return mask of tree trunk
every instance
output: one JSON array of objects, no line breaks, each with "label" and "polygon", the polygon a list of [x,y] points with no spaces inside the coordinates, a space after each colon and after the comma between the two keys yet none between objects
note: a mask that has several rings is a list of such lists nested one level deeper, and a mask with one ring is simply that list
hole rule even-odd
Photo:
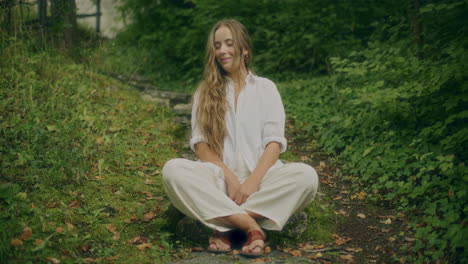
[{"label": "tree trunk", "polygon": [[423,42],[422,37],[422,33],[423,29],[421,21],[419,14],[419,12],[421,5],[420,0],[412,0],[410,3],[409,10],[408,14],[411,31],[413,35],[414,40],[416,44],[419,48],[418,56],[420,57],[422,56],[422,52],[421,50]]},{"label": "tree trunk", "polygon": [[62,37],[59,37],[59,47],[66,49],[72,49],[77,38],[77,33],[76,5],[75,0],[51,0],[51,9],[52,21],[53,27],[56,31]]},{"label": "tree trunk", "polygon": [[15,4],[15,0],[6,0],[2,2],[0,2],[1,4],[0,8],[2,9],[2,18],[3,16],[2,26],[4,30],[5,33],[11,33],[12,29],[12,9]]}]

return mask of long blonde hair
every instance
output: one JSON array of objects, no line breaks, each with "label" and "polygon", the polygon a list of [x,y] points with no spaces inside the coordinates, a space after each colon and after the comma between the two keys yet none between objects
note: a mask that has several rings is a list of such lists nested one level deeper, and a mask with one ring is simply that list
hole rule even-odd
[{"label": "long blonde hair", "polygon": [[[239,21],[232,19],[226,20],[222,20],[216,23],[211,30],[207,41],[205,62],[204,75],[204,79],[197,90],[198,94],[198,108],[196,114],[197,122],[204,140],[215,153],[221,158],[223,157],[224,138],[226,133],[225,122],[225,115],[227,107],[226,92],[225,86],[226,84],[226,72],[217,61],[215,53],[214,37],[217,30],[222,27],[226,27],[232,32],[234,47],[236,51],[236,58],[234,58],[234,68],[239,69],[243,65],[249,71],[249,66],[252,60],[252,51],[250,38],[247,30]],[[247,56],[243,56],[243,51],[248,51]]]}]

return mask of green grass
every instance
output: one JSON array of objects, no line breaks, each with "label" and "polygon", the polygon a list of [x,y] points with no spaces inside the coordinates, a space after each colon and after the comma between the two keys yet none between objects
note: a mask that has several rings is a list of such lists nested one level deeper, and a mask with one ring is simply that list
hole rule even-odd
[{"label": "green grass", "polygon": [[[167,208],[168,201],[163,192],[160,171],[165,161],[178,156],[172,132],[177,128],[167,110],[141,100],[138,93],[117,82],[96,73],[94,67],[76,64],[52,51],[32,52],[34,41],[20,41],[11,37],[2,54],[2,65],[0,119],[0,151],[1,155],[0,196],[0,259],[2,263],[34,263],[50,261],[52,257],[64,263],[83,263],[88,261],[126,263],[163,262],[171,258],[170,234],[163,230],[167,221],[162,215]],[[143,251],[137,247],[149,243]]]}]

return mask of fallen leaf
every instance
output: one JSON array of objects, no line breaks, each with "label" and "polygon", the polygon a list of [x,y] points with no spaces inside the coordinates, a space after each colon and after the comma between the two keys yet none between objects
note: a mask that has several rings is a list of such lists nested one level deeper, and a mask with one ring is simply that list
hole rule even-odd
[{"label": "fallen leaf", "polygon": [[[69,204],[69,208],[81,208],[81,204],[79,200],[74,200]],[[98,177],[97,175],[96,178]]]},{"label": "fallen leaf", "polygon": [[341,200],[342,198],[343,197],[339,195],[335,197],[334,196],[333,200]]},{"label": "fallen leaf", "polygon": [[390,218],[394,219],[397,217],[393,215],[380,215],[377,217],[382,218]]},{"label": "fallen leaf", "polygon": [[34,243],[36,246],[40,246],[40,245],[44,244],[44,241],[40,239],[36,239],[34,242]]},{"label": "fallen leaf", "polygon": [[389,217],[388,219],[384,221],[380,221],[381,223],[386,224],[391,224],[392,222],[392,221]]},{"label": "fallen leaf", "polygon": [[362,191],[358,193],[357,194],[357,198],[360,200],[366,199],[365,198],[368,194],[366,192]]},{"label": "fallen leaf", "polygon": [[26,240],[32,237],[33,233],[32,234],[32,229],[28,227],[25,227],[23,230],[23,231],[20,237],[21,240]]},{"label": "fallen leaf", "polygon": [[342,210],[341,209],[338,213],[337,211],[337,214],[342,215],[348,217],[349,215],[346,211]]},{"label": "fallen leaf", "polygon": [[[206,250],[202,247],[192,247],[194,248],[189,248],[189,251],[192,252],[203,252]],[[233,251],[229,252],[232,253],[232,252]]]},{"label": "fallen leaf", "polygon": [[307,162],[309,159],[309,157],[307,156],[301,156],[300,159],[302,162]]},{"label": "fallen leaf", "polygon": [[55,229],[56,233],[63,234],[64,232],[64,231],[63,227],[58,227]]},{"label": "fallen leaf", "polygon": [[113,231],[114,236],[111,238],[114,240],[118,240],[120,237],[120,232],[115,231],[114,233]]},{"label": "fallen leaf", "polygon": [[272,249],[271,251],[271,247],[267,246],[268,247],[265,247],[264,251],[266,254],[271,253]]},{"label": "fallen leaf", "polygon": [[154,184],[154,180],[146,179],[145,182],[145,184],[149,185]]},{"label": "fallen leaf", "polygon": [[23,241],[19,239],[15,239],[11,241],[11,245],[15,247],[21,246],[23,243]]},{"label": "fallen leaf", "polygon": [[149,243],[143,243],[137,246],[137,248],[141,251],[143,251],[147,248],[151,247],[151,244]]},{"label": "fallen leaf", "polygon": [[47,257],[46,259],[49,263],[58,264],[61,262],[57,259],[52,257]]},{"label": "fallen leaf", "polygon": [[144,214],[143,218],[144,216],[144,221],[146,221],[146,222],[151,220],[152,219],[156,216],[155,213],[150,211],[151,212],[149,212],[145,214]]},{"label": "fallen leaf", "polygon": [[319,167],[323,168],[326,167],[326,163],[322,161],[319,163]]},{"label": "fallen leaf", "polygon": [[334,234],[332,235],[335,239],[334,243],[337,245],[342,245],[347,243],[353,239],[351,238],[345,237],[341,237],[337,234]]},{"label": "fallen leaf", "polygon": [[363,214],[361,213],[360,213],[356,215],[358,216],[356,217],[362,218],[363,219],[367,217]]},{"label": "fallen leaf", "polygon": [[82,259],[86,262],[84,263],[91,263],[96,262],[96,260],[92,258],[88,258],[90,257]]},{"label": "fallen leaf", "polygon": [[144,239],[139,236],[136,237],[132,239],[128,240],[128,244],[129,243],[133,245],[137,244],[141,244],[141,243],[145,242],[145,239]]},{"label": "fallen leaf", "polygon": [[106,228],[109,232],[114,233],[116,231],[116,227],[112,224],[108,224],[106,227]]},{"label": "fallen leaf", "polygon": [[388,241],[393,242],[397,239],[394,237],[390,237],[389,236]]},{"label": "fallen leaf", "polygon": [[363,251],[363,249],[361,248],[345,248],[346,251],[356,253]]},{"label": "fallen leaf", "polygon": [[66,224],[69,231],[73,230],[75,227],[73,224],[67,222]]},{"label": "fallen leaf", "polygon": [[159,175],[160,173],[160,171],[158,170],[157,170],[152,173],[148,175],[152,176]]},{"label": "fallen leaf", "polygon": [[316,258],[320,258],[324,255],[323,254],[319,252],[319,254],[318,252],[315,256]]},{"label": "fallen leaf", "polygon": [[320,179],[320,183],[327,184],[329,184],[329,182],[328,178],[321,177]]},{"label": "fallen leaf", "polygon": [[131,223],[137,220],[138,219],[136,215],[134,214],[128,219],[123,220],[127,223]]},{"label": "fallen leaf", "polygon": [[347,254],[349,255],[345,255],[341,256],[341,259],[346,260],[346,263],[353,263],[353,255]]},{"label": "fallen leaf", "polygon": [[101,137],[97,137],[95,142],[96,142],[97,145],[102,145],[104,143],[104,139]]},{"label": "fallen leaf", "polygon": [[289,252],[292,256],[297,256],[295,257],[299,256],[303,256],[302,255],[301,251],[297,250],[292,250]]}]

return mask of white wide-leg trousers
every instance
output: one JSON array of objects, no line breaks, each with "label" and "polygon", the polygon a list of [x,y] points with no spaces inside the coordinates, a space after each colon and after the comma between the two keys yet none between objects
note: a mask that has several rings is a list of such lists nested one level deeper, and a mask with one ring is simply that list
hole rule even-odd
[{"label": "white wide-leg trousers", "polygon": [[263,178],[258,191],[252,194],[243,205],[238,205],[228,197],[226,189],[220,186],[219,177],[208,163],[193,161],[185,159],[174,159],[169,161],[164,165],[162,174],[167,194],[175,207],[187,216],[198,220],[207,226],[218,231],[224,232],[235,228],[219,222],[216,218],[236,214],[245,214],[249,211],[264,216],[258,223],[262,228],[270,230],[281,230],[293,213],[302,209],[315,197],[319,184],[317,172],[310,166],[302,163],[289,163],[268,172]]}]

